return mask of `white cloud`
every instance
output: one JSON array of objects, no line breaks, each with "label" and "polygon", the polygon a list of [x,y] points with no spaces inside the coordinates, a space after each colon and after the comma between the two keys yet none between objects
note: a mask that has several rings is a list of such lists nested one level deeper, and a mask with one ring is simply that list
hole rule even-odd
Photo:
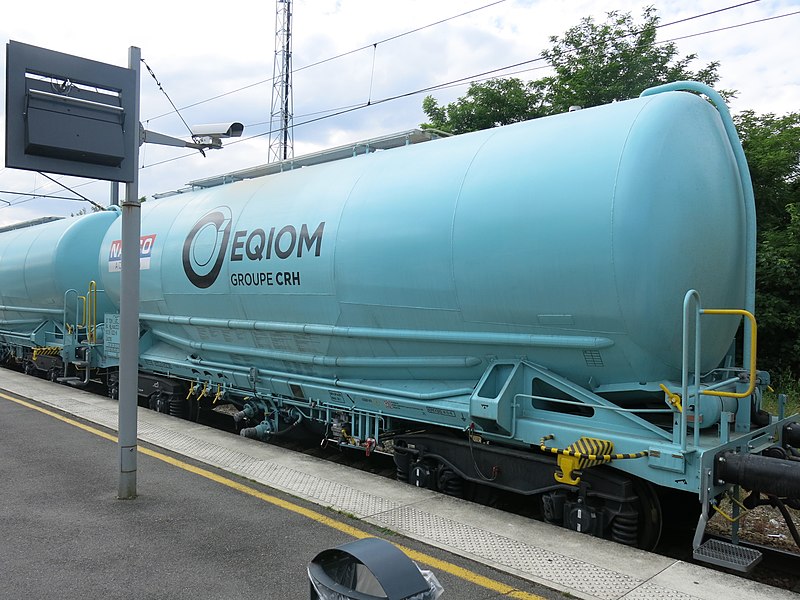
[{"label": "white cloud", "polygon": [[[609,10],[631,11],[637,18],[652,1],[618,0],[612,4],[595,0],[511,0],[372,47],[373,43],[486,4],[489,0],[464,1],[390,0],[295,0],[293,22],[293,67],[297,69],[338,54],[366,47],[345,57],[297,72],[294,78],[295,123],[313,119],[318,112],[389,97],[536,58],[553,35],[559,35],[588,15],[601,22]],[[268,131],[274,49],[275,2],[197,1],[190,4],[141,0],[123,14],[109,9],[107,2],[85,0],[79,4],[42,0],[34,5],[38,18],[32,18],[27,5],[16,3],[4,8],[0,37],[123,66],[127,65],[127,46],[136,45],[176,105],[182,107],[219,95],[223,97],[181,111],[187,122],[239,120],[246,124],[245,137]],[[731,108],[781,114],[800,109],[800,77],[796,36],[800,15],[676,41],[681,54],[698,53],[695,69],[714,60],[720,61],[721,88],[739,90]],[[149,146],[142,148],[141,195],[179,188],[191,180],[265,163],[269,139],[263,135],[202,156],[182,150]],[[296,155],[417,126],[424,119],[421,94],[298,126],[294,133]],[[788,0],[764,0],[734,9],[660,29],[659,39],[670,39],[797,11],[798,3]],[[148,128],[172,135],[185,136],[187,130],[147,72],[143,70],[141,115]],[[8,208],[0,201],[0,225],[46,214],[70,214],[82,205],[71,202],[50,202],[36,199]],[[707,1],[673,0],[657,6],[662,24],[732,5],[732,0]],[[35,174],[0,168],[0,189],[68,194]],[[64,182],[101,204],[107,201],[109,184],[63,177]],[[434,95],[444,103],[466,92],[465,85],[436,91]],[[546,72],[540,70],[519,74],[523,78],[538,78]],[[3,194],[0,199],[17,202],[20,198]]]}]

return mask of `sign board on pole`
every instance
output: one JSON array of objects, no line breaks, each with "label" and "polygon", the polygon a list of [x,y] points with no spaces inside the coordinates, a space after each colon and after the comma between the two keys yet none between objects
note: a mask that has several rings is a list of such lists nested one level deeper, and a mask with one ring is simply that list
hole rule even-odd
[{"label": "sign board on pole", "polygon": [[6,93],[6,167],[130,183],[138,166],[132,152],[139,144],[139,124],[135,118],[136,88],[136,71],[12,41],[7,44]]}]

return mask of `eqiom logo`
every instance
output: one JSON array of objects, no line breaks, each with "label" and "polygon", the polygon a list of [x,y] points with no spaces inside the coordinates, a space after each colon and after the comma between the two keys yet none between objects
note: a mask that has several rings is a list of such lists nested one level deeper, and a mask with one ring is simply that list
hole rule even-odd
[{"label": "eqiom logo", "polygon": [[202,217],[192,228],[184,242],[182,256],[182,261],[185,273],[192,284],[201,289],[205,289],[211,286],[219,276],[230,240],[232,220],[230,208],[222,206],[214,209]]},{"label": "eqiom logo", "polygon": [[268,265],[288,259],[301,259],[305,255],[320,256],[325,225],[323,220],[313,229],[304,223],[298,227],[290,224],[284,226],[260,227],[232,231],[232,215],[230,207],[222,206],[212,210],[198,220],[189,232],[183,244],[182,261],[185,273],[192,284],[201,289],[209,288],[217,281],[227,256],[231,268],[230,286],[273,286],[300,285],[300,272],[288,270],[268,270]]}]

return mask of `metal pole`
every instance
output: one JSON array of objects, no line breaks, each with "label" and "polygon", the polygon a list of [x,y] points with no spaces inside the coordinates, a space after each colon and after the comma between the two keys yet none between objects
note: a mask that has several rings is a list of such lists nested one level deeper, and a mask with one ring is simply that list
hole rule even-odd
[{"label": "metal pole", "polygon": [[289,124],[290,116],[289,107],[291,91],[291,0],[286,0],[286,38],[284,52],[284,66],[285,76],[283,86],[284,101],[283,112],[283,160],[288,159],[288,150]]},{"label": "metal pole", "polygon": [[[137,453],[137,402],[138,380],[140,235],[141,230],[138,185],[139,136],[136,135],[132,158],[136,166],[132,182],[126,184],[126,192],[122,207],[120,309],[119,407],[118,416],[120,471],[118,499],[131,499],[136,497]],[[138,47],[130,47],[128,68],[135,71],[135,82],[134,123],[138,125],[140,118],[140,66],[141,52]]]},{"label": "metal pole", "polygon": [[119,206],[119,182],[113,180],[110,184],[110,206]]}]

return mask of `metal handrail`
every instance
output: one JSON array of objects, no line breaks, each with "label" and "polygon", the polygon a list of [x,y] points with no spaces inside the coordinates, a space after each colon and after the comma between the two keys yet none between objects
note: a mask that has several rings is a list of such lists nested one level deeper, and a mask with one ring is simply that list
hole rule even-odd
[{"label": "metal handrail", "polygon": [[96,343],[97,312],[97,282],[93,280],[90,282],[87,294],[87,315],[88,319],[87,326],[87,338],[89,343]]},{"label": "metal handrail", "polygon": [[[701,395],[707,395],[740,399],[750,396],[755,390],[757,379],[756,363],[757,331],[756,320],[752,312],[741,309],[702,309],[699,292],[690,289],[685,295],[683,313],[683,327],[681,397],[685,406],[689,395],[689,311],[693,301],[695,305],[694,337],[695,341],[694,363],[694,376],[695,416],[693,430],[693,435],[695,447],[699,445],[700,427],[700,421],[698,417],[699,407],[698,403]],[[750,338],[750,344],[745,346],[744,356],[749,360],[749,384],[746,392],[731,392],[717,391],[718,384],[712,388],[701,390],[700,373],[701,333],[700,318],[703,314],[714,315],[736,315],[744,317],[749,321],[749,327],[745,327],[745,332]],[[681,414],[681,447],[684,452],[687,447],[686,427],[687,423],[687,411],[683,410]],[[731,384],[738,380],[730,380]]]},{"label": "metal handrail", "polygon": [[710,389],[702,390],[701,394],[735,398],[744,398],[750,396],[755,389],[756,383],[756,357],[757,335],[757,324],[754,316],[750,311],[739,309],[701,309],[700,314],[725,315],[738,315],[746,317],[750,322],[750,353],[749,376],[750,382],[747,391],[741,393],[731,392],[722,392]]}]

